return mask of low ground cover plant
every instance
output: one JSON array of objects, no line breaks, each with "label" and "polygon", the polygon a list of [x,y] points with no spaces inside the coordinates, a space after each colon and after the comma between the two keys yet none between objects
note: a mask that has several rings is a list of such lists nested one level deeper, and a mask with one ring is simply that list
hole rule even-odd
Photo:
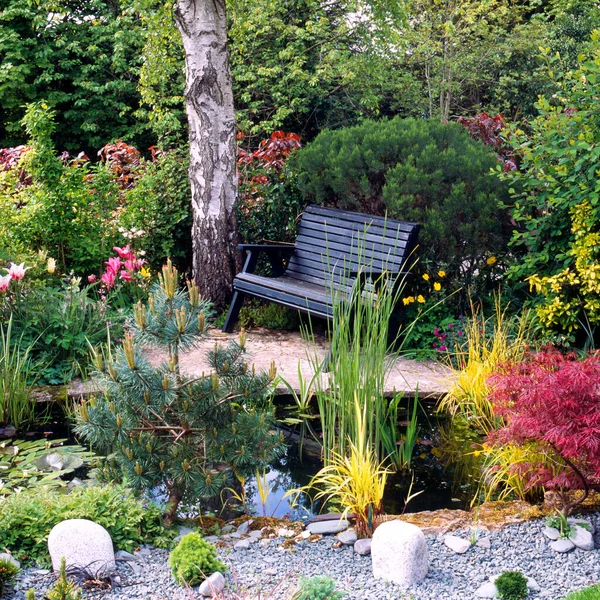
[{"label": "low ground cover plant", "polygon": [[498,592],[498,598],[505,600],[524,600],[528,595],[527,579],[525,577],[520,571],[508,571],[503,573],[494,581]]},{"label": "low ground cover plant", "polygon": [[134,497],[130,490],[121,486],[105,485],[101,487],[77,487],[67,494],[52,490],[40,494],[38,490],[25,491],[0,499],[0,547],[7,548],[21,561],[35,562],[41,565],[49,564],[49,559],[46,542],[51,529],[62,520],[75,518],[89,519],[99,524],[109,532],[116,549],[131,551],[137,546],[143,543],[166,544],[166,538],[161,519],[161,511],[156,505],[142,502]]},{"label": "low ground cover plant", "polygon": [[336,582],[329,576],[315,576],[308,578],[301,578],[298,589],[292,597],[292,600],[341,600],[345,595],[345,593],[336,589]]},{"label": "low ground cover plant", "polygon": [[183,537],[170,555],[169,562],[174,578],[182,585],[196,586],[216,571],[225,572],[226,566],[218,560],[216,548],[208,542],[198,533],[193,532]]},{"label": "low ground cover plant", "polygon": [[564,600],[600,600],[600,585],[594,585],[594,586],[577,591],[572,592],[565,597]]}]

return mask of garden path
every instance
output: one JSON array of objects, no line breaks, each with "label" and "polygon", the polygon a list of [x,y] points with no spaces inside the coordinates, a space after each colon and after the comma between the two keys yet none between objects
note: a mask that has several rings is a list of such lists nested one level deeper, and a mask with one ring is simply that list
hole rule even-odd
[{"label": "garden path", "polygon": [[[298,332],[287,332],[259,329],[253,329],[247,333],[247,358],[249,363],[254,364],[257,370],[268,370],[271,362],[275,361],[278,374],[288,382],[294,390],[299,391],[298,372],[298,362],[305,381],[310,381],[312,371],[309,357],[316,354],[320,359],[326,355],[328,348],[327,339],[323,336],[316,336],[314,343],[307,343]],[[444,394],[448,389],[452,377],[450,370],[436,362],[430,361],[423,362],[404,358],[397,358],[385,385],[386,393],[391,394],[394,389],[412,394],[418,388],[420,397],[434,399]],[[180,355],[180,365],[183,372],[190,376],[199,376],[210,371],[206,358],[206,352],[213,348],[215,343],[226,343],[231,339],[238,340],[238,334],[224,334],[216,329],[211,329],[203,342],[193,350]],[[166,353],[151,348],[147,353],[151,363],[157,365],[166,359]],[[281,384],[277,389],[277,394],[286,394],[290,392]]]}]

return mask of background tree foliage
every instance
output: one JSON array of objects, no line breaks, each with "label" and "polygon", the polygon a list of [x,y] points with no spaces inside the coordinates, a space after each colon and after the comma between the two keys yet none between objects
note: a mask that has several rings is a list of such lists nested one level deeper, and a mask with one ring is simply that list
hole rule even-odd
[{"label": "background tree foliage", "polygon": [[140,100],[138,89],[139,71],[143,63],[144,33],[139,15],[126,0],[92,0],[83,2],[78,0],[1,0],[0,5],[0,116],[4,129],[0,135],[0,146],[16,145],[22,141],[23,133],[19,125],[27,103],[44,99],[54,108],[59,116],[54,137],[57,147],[75,153],[83,150],[90,153],[119,137],[146,147],[151,144],[147,124],[136,115]]}]

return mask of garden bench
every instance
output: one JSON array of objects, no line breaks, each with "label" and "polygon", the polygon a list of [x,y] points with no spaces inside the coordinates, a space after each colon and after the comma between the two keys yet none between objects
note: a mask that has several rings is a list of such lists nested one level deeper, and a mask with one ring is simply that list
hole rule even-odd
[{"label": "garden bench", "polygon": [[[365,214],[311,205],[303,211],[295,244],[271,244],[267,245],[243,244],[237,246],[247,254],[242,272],[235,277],[233,284],[234,296],[223,328],[223,332],[232,332],[245,296],[252,296],[276,303],[318,317],[328,319],[333,316],[333,306],[340,298],[349,297],[355,285],[364,284],[368,278],[375,279],[380,273],[403,274],[407,260],[416,247],[419,225]],[[260,253],[265,253],[272,267],[273,277],[258,275],[254,273]]]}]

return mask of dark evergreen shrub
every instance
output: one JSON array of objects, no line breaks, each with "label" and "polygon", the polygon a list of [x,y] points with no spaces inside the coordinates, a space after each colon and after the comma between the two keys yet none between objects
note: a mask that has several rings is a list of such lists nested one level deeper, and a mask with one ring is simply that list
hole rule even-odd
[{"label": "dark evergreen shrub", "polygon": [[495,155],[481,143],[472,139],[460,125],[429,120],[395,118],[388,121],[367,121],[355,127],[333,131],[325,130],[311,143],[297,152],[296,163],[299,173],[299,186],[307,202],[378,214],[421,223],[420,249],[421,269],[444,269],[448,277],[461,285],[472,284],[476,273],[484,288],[496,278],[500,264],[497,257],[504,255],[511,231],[506,213],[499,205],[508,198],[506,187],[488,172],[498,164]]}]

